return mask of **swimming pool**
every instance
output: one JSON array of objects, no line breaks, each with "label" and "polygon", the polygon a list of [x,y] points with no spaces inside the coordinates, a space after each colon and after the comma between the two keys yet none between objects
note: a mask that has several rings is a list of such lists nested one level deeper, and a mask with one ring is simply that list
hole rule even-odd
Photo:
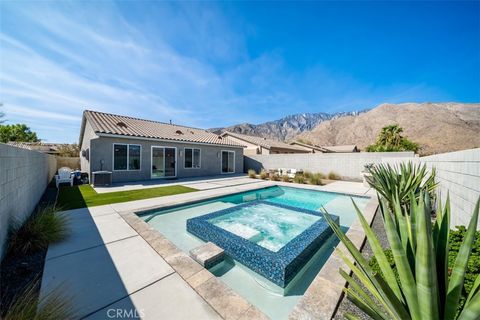
[{"label": "swimming pool", "polygon": [[[291,187],[277,186],[235,194],[181,206],[159,210],[154,210],[138,213],[140,217],[160,232],[182,250],[187,253],[205,242],[186,231],[187,220],[196,218],[231,208],[231,213],[239,219],[235,222],[229,220],[232,216],[225,215],[223,219],[211,219],[213,223],[225,227],[231,231],[235,231],[235,224],[242,220],[242,216],[245,212],[236,208],[257,202],[267,209],[272,209],[268,206],[284,206],[289,208],[318,212],[324,207],[329,213],[339,216],[341,226],[345,232],[357,217],[349,195],[317,191]],[[223,262],[209,270],[235,291],[272,318],[279,319],[285,319],[293,307],[298,301],[330,255],[338,241],[335,236],[330,236],[322,240],[323,245],[316,249],[311,258],[284,289],[230,256]],[[301,227],[290,234],[281,232],[275,239],[269,239],[263,236],[265,249],[275,252],[281,251],[283,247],[309,227],[309,223],[319,221],[309,221],[311,217],[307,217],[306,221],[300,221]],[[353,196],[352,198],[360,209],[364,208],[370,198]],[[245,223],[253,240],[261,242],[255,232],[255,224]],[[281,216],[282,219],[299,218],[290,212]],[[267,219],[271,218],[271,214],[265,214],[263,218]],[[262,231],[273,234],[273,230]],[[318,214],[319,220],[324,219]],[[281,222],[276,226],[281,228]]]}]

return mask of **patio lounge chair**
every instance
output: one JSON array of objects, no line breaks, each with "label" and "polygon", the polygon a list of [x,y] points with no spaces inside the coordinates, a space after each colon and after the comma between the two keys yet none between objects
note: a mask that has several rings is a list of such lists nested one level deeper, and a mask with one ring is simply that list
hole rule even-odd
[{"label": "patio lounge chair", "polygon": [[56,175],[55,176],[56,187],[58,188],[60,183],[70,183],[70,186],[73,186],[73,182],[74,176],[72,173],[72,169],[71,169],[67,167],[63,167],[59,169],[58,170],[58,174]]}]

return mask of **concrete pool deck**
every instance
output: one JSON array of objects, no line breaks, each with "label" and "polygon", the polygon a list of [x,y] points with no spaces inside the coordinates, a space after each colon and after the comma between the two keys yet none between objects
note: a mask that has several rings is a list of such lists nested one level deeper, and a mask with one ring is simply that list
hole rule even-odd
[{"label": "concrete pool deck", "polygon": [[[41,290],[41,296],[60,285],[70,294],[78,311],[78,318],[106,319],[112,314],[135,312],[143,319],[167,318],[172,319],[267,319],[261,311],[231,289],[183,252],[161,234],[135,215],[135,212],[161,207],[165,207],[276,185],[295,186],[311,189],[371,196],[373,192],[357,183],[340,181],[324,186],[312,186],[250,179],[242,177],[199,181],[193,183],[216,184],[216,188],[206,188],[197,192],[66,211],[62,213],[70,218],[71,235],[65,242],[50,246],[46,258]],[[346,269],[335,252],[321,270],[291,314],[292,319],[330,318],[333,314],[341,296],[341,290],[345,283],[338,273],[339,265]],[[347,234],[360,249],[365,236],[358,223],[353,224]],[[365,212],[368,221],[372,220],[378,205],[374,196],[367,206]],[[318,299],[320,295],[325,299]]]}]

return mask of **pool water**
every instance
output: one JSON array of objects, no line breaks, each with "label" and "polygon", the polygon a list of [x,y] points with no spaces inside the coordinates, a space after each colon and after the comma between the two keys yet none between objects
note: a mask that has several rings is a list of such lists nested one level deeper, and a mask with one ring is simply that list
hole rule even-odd
[{"label": "pool water", "polygon": [[[370,199],[366,197],[361,197],[289,187],[280,187],[276,186],[217,198],[187,205],[161,210],[155,210],[139,213],[139,216],[160,232],[182,250],[188,254],[190,250],[203,244],[204,242],[186,231],[186,220],[254,201],[261,200],[267,203],[281,204],[309,210],[319,211],[323,209],[332,214],[339,216],[342,228],[345,232],[355,219],[356,215],[352,199],[362,211]],[[331,236],[289,284],[287,288],[281,288],[233,259],[228,258],[220,264],[209,270],[227,285],[257,307],[272,319],[287,319],[289,314],[330,255],[338,242],[337,236]],[[309,221],[292,221],[288,222],[289,214],[276,216],[274,212],[259,215],[257,219],[263,219],[262,232],[266,235],[275,235],[273,240],[268,236],[264,237],[264,248],[270,246],[270,251],[282,246],[292,235],[308,225]],[[253,229],[259,225],[242,218],[242,213],[238,212],[237,219],[243,219],[241,224]],[[230,228],[230,232],[235,229],[228,219],[221,220],[215,222],[220,224],[222,228]]]},{"label": "pool water", "polygon": [[255,206],[242,207],[238,210],[228,214],[208,220],[211,223],[221,228],[259,245],[271,251],[276,252],[286,245],[289,242],[320,219],[320,217],[313,215],[275,206],[273,206],[262,203]]}]

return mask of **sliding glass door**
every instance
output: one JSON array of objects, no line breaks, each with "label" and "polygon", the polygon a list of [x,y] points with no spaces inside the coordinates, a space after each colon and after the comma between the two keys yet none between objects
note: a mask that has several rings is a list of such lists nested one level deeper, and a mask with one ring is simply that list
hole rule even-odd
[{"label": "sliding glass door", "polygon": [[152,147],[152,162],[151,160],[152,166],[151,177],[153,178],[176,177],[176,148],[162,147]]},{"label": "sliding glass door", "polygon": [[235,153],[232,151],[222,151],[222,158],[221,165],[222,163],[221,173],[234,173],[235,171]]}]

